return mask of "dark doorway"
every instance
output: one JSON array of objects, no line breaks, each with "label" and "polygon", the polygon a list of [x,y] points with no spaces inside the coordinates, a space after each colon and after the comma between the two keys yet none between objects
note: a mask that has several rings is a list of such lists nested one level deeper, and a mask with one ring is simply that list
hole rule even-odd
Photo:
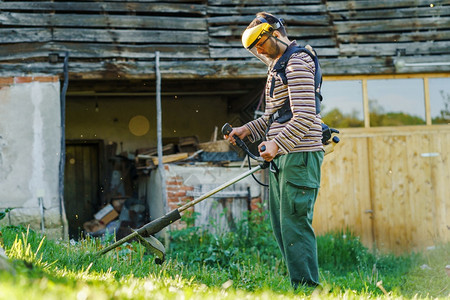
[{"label": "dark doorway", "polygon": [[100,169],[101,163],[100,155],[103,143],[100,141],[66,141],[66,148],[65,180],[64,185],[64,198],[66,214],[69,225],[69,235],[71,239],[78,239],[82,231],[84,222],[91,220],[101,205],[101,173]]}]

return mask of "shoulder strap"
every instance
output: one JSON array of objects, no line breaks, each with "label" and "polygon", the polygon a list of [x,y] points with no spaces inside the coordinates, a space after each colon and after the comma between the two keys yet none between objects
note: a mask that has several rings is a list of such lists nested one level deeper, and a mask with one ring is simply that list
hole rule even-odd
[{"label": "shoulder strap", "polygon": [[[301,47],[295,44],[291,44],[277,62],[272,69],[280,78],[285,86],[288,82],[285,70],[288,62],[291,56],[295,53],[304,52],[308,54],[313,60],[315,64],[315,72],[314,76],[315,86],[315,94],[316,114],[320,113],[320,106],[322,99],[321,91],[322,79],[322,73],[318,59],[315,50],[311,48],[312,52],[305,47]],[[272,77],[272,82],[270,90],[270,95],[272,98],[275,86],[275,77]],[[285,100],[288,101],[289,99]]]}]

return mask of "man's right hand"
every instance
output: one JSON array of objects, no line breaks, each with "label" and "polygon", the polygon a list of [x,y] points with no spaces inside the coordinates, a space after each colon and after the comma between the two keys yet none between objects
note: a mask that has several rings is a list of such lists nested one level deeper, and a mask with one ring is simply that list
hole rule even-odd
[{"label": "man's right hand", "polygon": [[251,134],[250,130],[244,125],[244,126],[233,128],[229,135],[224,135],[224,139],[228,140],[234,145],[236,145],[236,142],[234,136],[236,136],[240,138],[242,140],[247,136]]}]

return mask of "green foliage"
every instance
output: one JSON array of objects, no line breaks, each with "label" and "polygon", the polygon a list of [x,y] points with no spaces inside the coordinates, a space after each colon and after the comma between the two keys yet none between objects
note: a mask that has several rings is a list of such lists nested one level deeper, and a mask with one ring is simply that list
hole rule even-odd
[{"label": "green foliage", "polygon": [[432,123],[435,124],[449,124],[450,122],[450,94],[445,94],[443,90],[441,90],[440,93],[443,101],[444,107],[441,111],[440,109],[440,114],[439,116],[432,119]]},{"label": "green foliage", "polygon": [[6,208],[5,210],[1,211],[0,212],[0,220],[1,220],[6,217],[8,213],[14,209],[15,208]]},{"label": "green foliage", "polygon": [[346,114],[342,113],[338,108],[336,108],[326,113],[322,118],[323,122],[329,126],[335,128],[361,127],[365,126],[364,125],[364,121],[357,118],[357,111],[353,111],[352,113]]},{"label": "green foliage", "polygon": [[318,248],[322,287],[315,290],[303,287],[296,291],[292,290],[284,264],[272,234],[266,211],[248,214],[236,227],[235,231],[219,235],[212,235],[194,226],[195,215],[183,217],[190,226],[183,230],[170,232],[170,243],[167,247],[167,261],[162,265],[153,264],[154,257],[145,252],[145,248],[136,242],[128,243],[102,256],[95,255],[105,245],[98,239],[87,239],[77,242],[51,241],[24,227],[7,226],[0,229],[3,239],[0,243],[14,263],[16,276],[0,270],[0,299],[22,299],[18,296],[26,289],[30,299],[60,299],[64,298],[103,299],[171,299],[175,298],[192,299],[252,299],[329,298],[370,298],[385,297],[377,284],[382,284],[392,298],[437,297],[446,298],[449,292],[450,280],[443,270],[447,261],[442,258],[450,257],[450,244],[443,245],[422,255],[414,254],[399,256],[375,253],[364,247],[358,238],[348,232],[331,233],[318,237]]}]

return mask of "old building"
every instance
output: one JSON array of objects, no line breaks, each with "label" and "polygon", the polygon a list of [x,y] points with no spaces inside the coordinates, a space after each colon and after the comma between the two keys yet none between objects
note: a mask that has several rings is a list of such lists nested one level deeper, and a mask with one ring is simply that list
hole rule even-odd
[{"label": "old building", "polygon": [[[132,1],[0,1],[0,208],[15,207],[10,216],[11,222],[33,223],[37,229],[44,218],[47,232],[57,236],[70,226],[73,232],[111,199],[111,192],[118,193],[119,183],[130,179],[130,165],[138,151],[157,147],[156,73],[161,73],[162,133],[164,145],[181,145],[183,141],[209,142],[212,134],[226,122],[237,125],[252,119],[260,108],[260,95],[265,83],[266,68],[241,47],[240,35],[257,11],[269,11],[285,20],[289,37],[315,48],[319,56],[324,75],[323,119],[340,129],[343,143],[325,163],[323,185],[316,209],[316,227],[318,232],[349,227],[362,237],[365,244],[396,250],[421,248],[440,240],[448,240],[450,197],[446,182],[450,181],[449,149],[450,49],[450,0],[353,1],[300,0],[242,1],[228,0]],[[140,183],[139,191],[156,204],[158,191],[143,191],[145,184]],[[61,150],[65,150],[66,158],[62,161]]]}]

